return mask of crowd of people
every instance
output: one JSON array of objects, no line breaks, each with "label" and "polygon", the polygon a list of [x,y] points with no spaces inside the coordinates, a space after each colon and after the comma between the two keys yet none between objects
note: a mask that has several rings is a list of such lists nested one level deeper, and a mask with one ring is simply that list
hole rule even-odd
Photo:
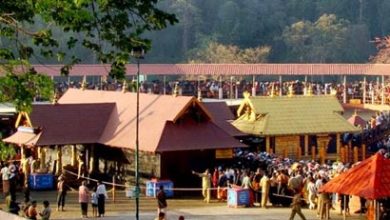
[{"label": "crowd of people", "polygon": [[[327,219],[330,214],[330,210],[335,208],[337,200],[340,205],[340,214],[351,215],[349,204],[350,196],[341,194],[329,194],[318,190],[331,179],[351,168],[355,164],[328,161],[327,163],[322,165],[315,161],[295,161],[291,159],[278,157],[267,153],[241,152],[238,157],[240,161],[246,160],[245,167],[240,164],[235,164],[239,166],[220,167],[216,167],[212,173],[208,168],[202,173],[192,172],[202,178],[202,192],[205,202],[210,202],[210,197],[214,196],[214,198],[220,201],[227,201],[227,190],[230,188],[239,187],[243,189],[248,189],[250,193],[249,200],[249,206],[256,206],[269,209],[269,205],[276,206],[292,206],[291,220],[297,213],[302,219],[306,219],[301,211],[301,205],[304,204],[311,210],[315,211],[319,219]],[[360,209],[356,211],[363,213],[367,211],[366,200],[362,197]],[[388,158],[390,154],[383,148],[379,151]],[[306,202],[297,202],[302,200]]]},{"label": "crowd of people", "polygon": [[[221,80],[216,80],[211,78],[199,80],[187,80],[183,79],[173,80],[165,80],[157,79],[149,81],[145,80],[140,82],[140,93],[167,94],[171,94],[176,93],[180,95],[200,96],[204,98],[241,98],[244,91],[254,92],[257,96],[282,95],[294,94],[299,95],[310,94],[314,95],[335,94],[342,102],[344,91],[344,83],[335,81],[330,82],[320,81],[312,81],[290,80],[281,82],[277,80],[261,81],[257,80],[245,79],[245,77],[232,77],[231,79]],[[380,104],[383,97],[385,103],[389,103],[390,93],[390,84],[387,82],[383,83],[377,80],[366,81],[366,82],[358,81],[346,82],[346,89],[347,100],[354,99],[358,99],[362,100],[364,91],[366,91],[366,102],[371,103]],[[133,79],[129,81],[124,85],[123,81],[103,80],[83,82],[83,80],[75,81],[62,81],[56,83],[56,89],[59,94],[63,94],[68,88],[83,88],[97,90],[109,90],[111,91],[122,90],[125,85],[128,91],[136,91],[136,83]],[[383,91],[384,97],[381,96]]]},{"label": "crowd of people", "polygon": [[[45,200],[43,202],[42,207],[39,212],[37,206],[37,201],[33,200],[30,196],[30,190],[28,185],[28,181],[24,181],[23,175],[21,173],[21,169],[15,161],[7,162],[2,161],[1,166],[2,190],[8,212],[18,215],[21,211],[23,216],[29,219],[35,219],[50,220],[51,210],[49,201]],[[18,188],[21,188],[24,196],[23,203],[18,202],[16,195]]]}]

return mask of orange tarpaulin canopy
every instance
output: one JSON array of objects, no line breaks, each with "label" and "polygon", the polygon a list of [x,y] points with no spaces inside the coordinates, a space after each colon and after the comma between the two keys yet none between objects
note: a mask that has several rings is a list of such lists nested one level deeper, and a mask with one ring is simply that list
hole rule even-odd
[{"label": "orange tarpaulin canopy", "polygon": [[378,153],[363,161],[356,166],[334,178],[320,188],[320,192],[339,193],[349,195],[353,195],[366,198],[370,200],[374,200],[387,197],[390,197],[390,160],[385,158],[382,154]]}]

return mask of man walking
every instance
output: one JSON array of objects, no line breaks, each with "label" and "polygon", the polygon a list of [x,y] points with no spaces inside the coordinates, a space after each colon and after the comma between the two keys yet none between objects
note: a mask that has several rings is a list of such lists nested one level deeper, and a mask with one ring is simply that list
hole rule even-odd
[{"label": "man walking", "polygon": [[298,214],[301,218],[302,220],[306,220],[306,219],[301,210],[301,194],[299,190],[296,189],[294,190],[295,194],[291,205],[292,207],[292,211],[289,220],[293,220],[295,216],[295,214]]},{"label": "man walking", "polygon": [[64,211],[65,202],[67,191],[67,186],[66,186],[64,177],[61,175],[58,179],[57,188],[58,192],[57,201],[57,211]]},{"label": "man walking", "polygon": [[166,199],[166,195],[164,191],[163,185],[160,185],[159,189],[160,189],[157,195],[157,203],[158,207],[157,212],[158,216],[160,213],[164,213],[166,214],[167,203]]},{"label": "man walking", "polygon": [[96,193],[98,201],[98,217],[104,217],[105,211],[105,201],[108,197],[105,185],[99,179],[97,189],[96,188]]}]

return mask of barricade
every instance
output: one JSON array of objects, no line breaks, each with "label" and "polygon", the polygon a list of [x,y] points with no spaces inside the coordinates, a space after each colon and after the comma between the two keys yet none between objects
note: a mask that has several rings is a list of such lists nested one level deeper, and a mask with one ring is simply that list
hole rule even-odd
[{"label": "barricade", "polygon": [[250,206],[250,193],[249,189],[244,189],[240,187],[231,187],[233,188],[229,188],[227,194],[227,202],[228,207],[232,207],[236,208],[240,206]]},{"label": "barricade", "polygon": [[173,182],[169,180],[158,180],[154,179],[150,181],[147,181],[146,184],[146,196],[151,197],[156,197],[160,187],[162,185],[164,189],[164,191],[167,197],[173,197]]},{"label": "barricade", "polygon": [[29,185],[32,190],[38,190],[53,189],[53,185],[54,177],[52,174],[32,174],[30,175],[29,176]]}]

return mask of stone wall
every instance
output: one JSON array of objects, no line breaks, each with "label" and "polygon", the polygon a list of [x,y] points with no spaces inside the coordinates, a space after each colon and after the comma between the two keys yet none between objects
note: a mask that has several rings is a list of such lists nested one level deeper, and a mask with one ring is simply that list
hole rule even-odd
[{"label": "stone wall", "polygon": [[[161,158],[160,154],[150,153],[152,152],[146,152],[140,151],[139,154],[139,170],[142,176],[147,177],[145,178],[155,177],[159,178],[161,175],[161,171],[160,167],[161,162]],[[123,150],[126,156],[126,157],[130,162],[131,163],[126,165],[126,170],[132,172],[132,174],[135,170],[135,152],[132,150]]]}]

